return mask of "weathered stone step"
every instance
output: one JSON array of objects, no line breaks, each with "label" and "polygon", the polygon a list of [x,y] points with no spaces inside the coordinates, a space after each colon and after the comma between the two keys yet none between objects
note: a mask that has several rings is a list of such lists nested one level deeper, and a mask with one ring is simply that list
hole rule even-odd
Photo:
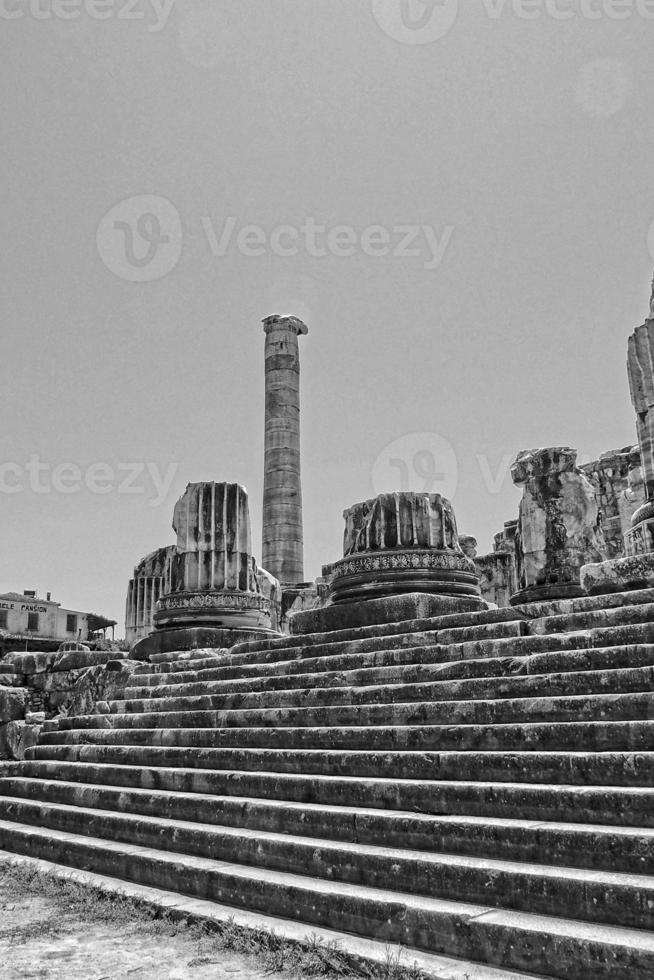
[{"label": "weathered stone step", "polygon": [[201,856],[229,862],[380,889],[392,883],[393,890],[459,901],[486,903],[494,906],[649,930],[654,922],[654,878],[649,876],[521,863],[479,856],[475,857],[353,842],[345,842],[228,827],[217,828],[196,823],[113,813],[107,811],[4,799],[2,819],[95,838]]},{"label": "weathered stone step", "polygon": [[[396,809],[435,814],[503,817],[534,820],[654,827],[654,787],[585,786],[460,780],[444,781],[252,772],[73,762],[33,760],[27,763],[16,763],[12,770],[13,776],[134,788],[167,790],[173,792],[236,796],[344,806],[364,805],[378,809]],[[0,790],[6,793],[4,780]]]},{"label": "weathered stone step", "polygon": [[308,647],[283,645],[284,637],[268,651],[238,652],[238,645],[225,652],[218,652],[210,658],[192,661],[146,664],[136,670],[134,675],[171,672],[228,667],[240,667],[264,665],[270,663],[339,656],[398,650],[408,647],[430,647],[474,642],[488,643],[494,640],[520,638],[526,627],[519,619],[508,623],[491,624],[454,630],[437,631],[426,628],[407,633],[400,632],[381,636],[372,636],[360,640],[338,642],[331,640],[330,635],[322,635],[322,643]]},{"label": "weathered stone step", "polygon": [[[21,867],[31,872],[77,883],[83,887],[135,901],[156,916],[163,915],[175,921],[198,924],[210,929],[238,928],[246,931],[273,932],[280,939],[306,947],[318,943],[325,947],[339,948],[357,966],[375,966],[388,970],[389,948],[387,943],[329,928],[311,926],[311,933],[301,922],[211,901],[189,897],[168,889],[157,888],[36,858],[0,850],[0,864],[4,866]],[[475,980],[543,980],[543,976],[510,970],[504,970],[475,961],[425,952],[414,947],[403,947],[393,953],[393,959],[398,958],[403,968],[408,966],[427,980],[469,980],[474,976]]]},{"label": "weathered stone step", "polygon": [[70,729],[41,733],[38,745],[69,745],[76,744],[221,748],[336,749],[379,751],[444,751],[449,749],[491,751],[509,750],[534,751],[618,751],[637,752],[654,751],[654,720],[627,722],[559,722],[540,724],[475,725],[445,726],[433,725],[413,726],[322,728],[240,728]]},{"label": "weathered stone step", "polygon": [[557,633],[591,629],[595,630],[617,626],[645,623],[654,621],[654,602],[641,604],[621,606],[614,608],[603,608],[590,611],[578,611],[567,614],[558,614],[530,620],[528,628],[530,634],[550,635]]},{"label": "weathered stone step", "polygon": [[[477,659],[485,655],[491,656],[494,649],[483,644],[462,644],[446,646],[429,644],[420,646],[404,646],[387,649],[331,654],[320,657],[293,658],[284,660],[273,659],[260,663],[235,664],[227,657],[219,668],[213,664],[209,667],[193,670],[147,673],[136,671],[133,676],[133,684],[149,688],[214,680],[242,680],[311,673],[334,673],[343,671],[411,665],[448,663],[469,659]],[[544,646],[542,638],[537,638],[537,646]],[[580,638],[578,645],[581,649],[586,641]]]},{"label": "weathered stone step", "polygon": [[174,767],[230,771],[329,775],[373,778],[451,781],[492,781],[514,783],[548,783],[560,785],[654,786],[654,753],[517,752],[405,752],[351,752],[339,750],[214,748],[76,744],[72,745],[40,745],[27,750],[27,759],[165,768]]},{"label": "weathered stone step", "polygon": [[337,634],[315,634],[312,642],[293,642],[308,639],[303,637],[285,637],[271,641],[262,641],[263,645],[239,644],[226,653],[203,660],[187,660],[158,664],[147,664],[137,670],[136,675],[207,669],[252,666],[291,660],[361,654],[410,647],[453,646],[478,651],[477,655],[499,655],[502,650],[509,652],[504,643],[517,643],[524,653],[550,649],[654,641],[654,610],[652,602],[597,612],[596,625],[588,618],[563,620],[559,617],[532,620],[516,619],[494,623],[437,629],[438,620],[414,621],[421,629],[368,635],[355,639],[336,639]]},{"label": "weathered stone step", "polygon": [[[544,654],[556,654],[561,657],[566,653],[607,649],[646,648],[654,642],[654,623],[645,623],[567,634],[523,636],[446,645],[406,646],[390,650],[370,650],[364,653],[353,650],[335,657],[301,658],[295,657],[286,661],[272,658],[268,662],[239,664],[229,657],[212,661],[207,671],[200,669],[189,676],[189,671],[179,672],[179,676],[193,683],[200,683],[206,679],[244,679],[254,672],[259,676],[277,676],[288,673],[327,672],[406,663],[415,664],[453,663],[466,660],[523,658]],[[157,683],[177,682],[176,672],[133,674],[133,685],[141,684],[144,677],[149,696],[156,696]],[[303,653],[314,652],[308,647]]]},{"label": "weathered stone step", "polygon": [[[68,815],[66,829],[75,830],[76,809],[97,809],[117,813],[180,821],[191,821],[200,826],[228,826],[252,831],[314,837],[346,842],[485,857],[491,856],[507,860],[648,875],[654,874],[654,829],[590,824],[576,824],[490,817],[434,815],[403,811],[183,793],[14,777],[3,780],[0,812],[20,822],[41,824],[40,807],[47,805],[63,807]],[[159,843],[163,848],[178,847],[173,837],[164,834]]]},{"label": "weathered stone step", "polygon": [[476,677],[459,680],[434,681],[417,684],[392,684],[362,687],[296,688],[271,691],[239,692],[228,694],[204,694],[191,696],[136,698],[107,701],[111,712],[122,714],[133,712],[141,714],[153,711],[170,712],[197,710],[242,710],[268,708],[368,705],[428,701],[435,703],[476,699],[552,697],[563,695],[591,695],[608,691],[617,693],[654,691],[654,666],[592,671],[572,671],[522,676],[496,677]]},{"label": "weathered stone step", "polygon": [[[229,672],[234,677],[206,676],[217,672],[204,672],[201,676],[182,674],[183,680],[174,680],[167,675],[148,675],[155,683],[143,686],[139,683],[125,687],[125,700],[235,693],[325,687],[348,687],[418,683],[462,678],[536,675],[550,673],[638,667],[654,665],[654,644],[607,647],[596,650],[555,651],[527,656],[460,660],[449,662],[444,659],[448,648],[434,648],[433,660],[422,659],[417,663],[409,663],[410,651],[403,651],[408,662],[382,666],[355,667],[346,663],[341,669],[308,673],[302,671],[303,662],[270,666],[271,672],[244,676],[236,668]],[[280,674],[272,672],[276,666],[295,667],[294,671],[282,670]]]},{"label": "weathered stone step", "polygon": [[[565,616],[574,614],[654,604],[654,588],[600,596],[585,596],[577,599],[525,604],[511,607],[468,613],[451,614],[432,618],[406,621],[390,624],[335,631],[328,634],[330,643],[349,643],[367,639],[430,630],[448,629],[521,620],[529,623],[554,616]],[[244,642],[232,648],[235,654],[302,647],[322,646],[326,641],[326,633],[316,633]]]},{"label": "weathered stone step", "polygon": [[11,850],[150,884],[175,888],[184,893],[253,909],[275,909],[278,914],[386,940],[514,968],[536,970],[558,978],[574,976],[578,980],[649,980],[654,970],[654,935],[645,931],[496,909],[486,903],[477,905],[426,897],[233,864],[192,856],[106,841],[0,820],[0,845]]},{"label": "weathered stone step", "polygon": [[175,711],[171,712],[153,711],[145,713],[108,713],[69,717],[63,716],[44,722],[44,732],[96,728],[184,728],[233,727],[240,728],[263,727],[327,727],[395,725],[410,726],[435,725],[480,725],[556,721],[621,721],[650,720],[654,715],[654,693],[604,694],[526,698],[404,703],[323,706],[291,708]]}]

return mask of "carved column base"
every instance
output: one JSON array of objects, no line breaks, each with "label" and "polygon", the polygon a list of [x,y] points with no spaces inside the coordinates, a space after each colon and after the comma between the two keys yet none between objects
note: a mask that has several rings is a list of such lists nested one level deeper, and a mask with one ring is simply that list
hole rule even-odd
[{"label": "carved column base", "polygon": [[210,626],[216,628],[245,629],[258,629],[269,630],[271,626],[271,610],[270,601],[260,594],[242,591],[207,590],[195,592],[173,592],[159,599],[154,617],[155,628],[159,630],[191,626]]},{"label": "carved column base", "polygon": [[331,582],[331,600],[333,604],[412,593],[425,593],[436,595],[458,597],[480,597],[479,579],[473,562],[464,555],[441,550],[394,549],[390,550],[355,553],[333,564]]}]

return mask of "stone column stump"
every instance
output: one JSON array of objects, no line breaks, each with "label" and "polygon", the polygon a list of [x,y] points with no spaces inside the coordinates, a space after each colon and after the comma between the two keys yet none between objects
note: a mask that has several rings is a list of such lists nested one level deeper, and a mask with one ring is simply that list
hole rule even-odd
[{"label": "stone column stump", "polygon": [[584,594],[580,579],[581,567],[589,562],[605,560],[606,547],[601,527],[599,510],[592,485],[576,465],[577,451],[566,446],[522,451],[514,462],[511,472],[514,484],[523,488],[523,497],[520,504],[515,553],[518,590],[510,599],[512,605],[530,602],[579,597]]}]

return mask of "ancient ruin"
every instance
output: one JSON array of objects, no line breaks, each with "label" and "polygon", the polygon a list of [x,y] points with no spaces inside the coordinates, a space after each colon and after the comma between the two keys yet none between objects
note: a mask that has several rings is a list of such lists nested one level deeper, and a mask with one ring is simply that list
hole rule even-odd
[{"label": "ancient ruin", "polygon": [[581,567],[587,563],[606,559],[606,546],[601,525],[600,512],[592,485],[576,465],[577,452],[567,447],[525,451],[519,455],[511,469],[512,481],[523,489],[515,541],[515,551],[518,592],[511,597],[512,604],[549,599],[577,597],[583,594],[580,578]]},{"label": "ancient ruin", "polygon": [[237,483],[191,483],[174,508],[175,543],[138,563],[129,590],[128,619],[136,642],[127,658],[96,664],[75,681],[64,710],[30,727],[26,713],[41,689],[51,706],[67,662],[1,661],[0,712],[24,726],[23,760],[6,764],[0,775],[0,847],[28,862],[46,858],[58,875],[74,867],[91,884],[125,892],[184,917],[274,930],[279,937],[331,941],[365,960],[387,963],[389,946],[403,946],[404,962],[431,977],[484,980],[647,980],[654,975],[654,700],[652,689],[654,646],[654,479],[651,440],[654,384],[650,320],[630,340],[629,370],[640,446],[611,451],[580,467],[574,449],[542,447],[518,453],[511,475],[523,492],[518,516],[495,535],[493,552],[479,556],[474,535],[459,534],[451,502],[437,493],[387,492],[346,509],[343,553],[312,586],[303,580],[296,344],[302,322],[288,317],[267,319],[265,572],[252,557],[247,494]]},{"label": "ancient ruin", "polygon": [[298,317],[273,315],[264,319],[265,343],[265,430],[262,561],[264,568],[284,586],[298,585],[304,581],[303,558],[303,531],[300,450],[300,416],[299,383],[300,374],[298,336],[308,334],[308,327]]},{"label": "ancient ruin", "polygon": [[607,593],[654,586],[654,374],[652,357],[654,353],[654,292],[650,312],[644,324],[636,328],[628,342],[627,371],[632,402],[636,415],[636,426],[639,444],[639,466],[631,466],[632,481],[622,494],[623,513],[628,513],[630,502],[638,503],[638,490],[645,499],[631,514],[630,526],[624,533],[625,556],[600,563],[589,563],[582,571],[582,582],[585,590],[591,594]]},{"label": "ancient ruin", "polygon": [[138,659],[174,651],[212,646],[223,647],[272,631],[271,599],[275,590],[274,582],[260,573],[252,554],[251,531],[247,491],[238,484],[205,482],[189,484],[174,508],[173,525],[177,538],[176,546],[166,554],[169,565],[168,590],[157,599],[153,617],[154,631],[134,646],[132,655]]},{"label": "ancient ruin", "polygon": [[292,633],[306,633],[395,621],[403,619],[484,608],[486,604],[480,597],[479,581],[474,562],[463,554],[459,541],[452,503],[439,494],[400,492],[392,494],[383,494],[348,508],[343,515],[345,521],[343,557],[329,566],[327,603],[314,606],[310,611],[295,613],[289,625]]},{"label": "ancient ruin", "polygon": [[125,636],[130,647],[151,633],[154,625],[154,616],[159,598],[171,591],[172,556],[175,552],[175,545],[169,545],[151,552],[135,565],[133,576],[128,585],[125,619]]}]

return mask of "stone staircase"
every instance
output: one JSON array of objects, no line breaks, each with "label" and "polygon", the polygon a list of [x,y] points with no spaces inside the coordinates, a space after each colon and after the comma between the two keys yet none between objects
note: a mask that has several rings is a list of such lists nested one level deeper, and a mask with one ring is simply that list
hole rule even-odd
[{"label": "stone staircase", "polygon": [[650,980],[654,974],[654,589],[336,632],[244,643],[225,654],[146,664],[132,674],[122,700],[97,703],[93,714],[48,721],[26,761],[6,766],[0,782],[0,848],[239,908],[339,931],[470,961],[469,976],[540,976],[581,980]]}]

